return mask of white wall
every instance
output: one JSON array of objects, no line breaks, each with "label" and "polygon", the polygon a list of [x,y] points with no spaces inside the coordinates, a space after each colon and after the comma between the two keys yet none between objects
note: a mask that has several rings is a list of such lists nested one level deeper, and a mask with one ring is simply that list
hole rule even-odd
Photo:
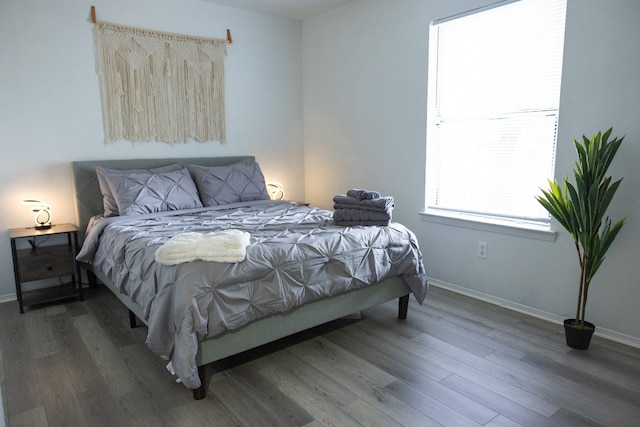
[{"label": "white wall", "polygon": [[[0,143],[3,147],[0,166],[0,299],[16,298],[7,229],[32,225],[31,212],[19,202],[25,198],[43,199],[52,205],[54,222],[76,222],[73,204],[70,161],[89,159],[255,155],[267,178],[282,181],[289,197],[304,200],[302,119],[301,24],[290,20],[221,6],[197,0],[1,0],[0,8]],[[227,28],[231,29],[234,43],[228,46],[225,66],[226,88],[227,144],[190,142],[173,146],[163,143],[132,143],[127,141],[106,145],[104,140],[98,81],[95,66],[93,27],[89,20],[90,5],[95,5],[100,20],[158,30],[210,37],[225,38]]]},{"label": "white wall", "polygon": [[[492,3],[488,0],[459,0],[452,2],[433,0],[359,0],[342,8],[303,23],[304,128],[307,201],[331,208],[331,197],[353,187],[376,189],[396,197],[394,218],[410,227],[418,236],[424,256],[427,272],[435,281],[459,287],[467,292],[522,305],[558,318],[575,315],[578,275],[577,259],[571,239],[562,230],[554,243],[471,229],[425,222],[418,213],[424,208],[424,178],[428,22]],[[572,139],[613,126],[616,136],[626,135],[625,143],[609,172],[625,178],[610,211],[613,218],[628,216],[627,223],[592,285],[587,311],[588,319],[623,340],[640,344],[640,309],[640,290],[637,265],[640,252],[640,213],[638,197],[640,190],[640,121],[636,118],[640,107],[640,5],[637,0],[569,0],[568,6],[557,159],[557,177],[570,174],[575,158]],[[476,256],[477,241],[489,242],[489,256],[485,261]]]}]

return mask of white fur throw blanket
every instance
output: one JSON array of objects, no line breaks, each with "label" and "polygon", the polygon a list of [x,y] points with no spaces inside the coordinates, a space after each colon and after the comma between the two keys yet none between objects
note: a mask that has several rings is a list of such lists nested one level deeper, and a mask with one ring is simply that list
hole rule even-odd
[{"label": "white fur throw blanket", "polygon": [[174,265],[197,260],[234,263],[243,261],[246,254],[246,248],[250,243],[250,234],[239,230],[231,229],[217,232],[205,233],[190,232],[178,234],[174,236],[156,250],[155,254],[155,258],[157,262],[168,265]]}]

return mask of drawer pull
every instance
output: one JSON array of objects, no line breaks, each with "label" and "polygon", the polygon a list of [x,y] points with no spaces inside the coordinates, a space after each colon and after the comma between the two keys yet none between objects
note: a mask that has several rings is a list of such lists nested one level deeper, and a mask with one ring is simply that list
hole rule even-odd
[{"label": "drawer pull", "polygon": [[51,266],[47,266],[47,270],[49,271],[53,270],[53,267]]}]

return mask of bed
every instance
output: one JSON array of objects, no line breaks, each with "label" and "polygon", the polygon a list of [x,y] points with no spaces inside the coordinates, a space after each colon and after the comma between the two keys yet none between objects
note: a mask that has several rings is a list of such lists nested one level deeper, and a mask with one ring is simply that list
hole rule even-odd
[{"label": "bed", "polygon": [[410,294],[422,304],[428,288],[421,254],[414,234],[397,222],[385,227],[340,227],[333,224],[330,211],[290,202],[269,200],[260,166],[251,155],[232,157],[78,161],[72,163],[76,208],[82,245],[78,260],[87,272],[91,284],[98,279],[114,293],[129,310],[132,327],[139,318],[148,328],[146,345],[168,361],[168,367],[199,400],[206,396],[206,365],[224,358],[350,314],[398,298],[399,318],[406,318]]}]

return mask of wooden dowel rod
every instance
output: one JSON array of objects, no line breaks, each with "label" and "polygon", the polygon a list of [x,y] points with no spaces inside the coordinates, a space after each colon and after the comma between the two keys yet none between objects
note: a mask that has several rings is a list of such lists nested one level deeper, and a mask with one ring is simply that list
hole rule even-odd
[{"label": "wooden dowel rod", "polygon": [[[90,9],[90,19],[93,24],[97,23],[96,22],[96,11],[95,6],[92,5]],[[233,43],[233,42],[231,34],[230,29],[227,29],[226,31],[227,35],[227,39],[228,43]]]}]

